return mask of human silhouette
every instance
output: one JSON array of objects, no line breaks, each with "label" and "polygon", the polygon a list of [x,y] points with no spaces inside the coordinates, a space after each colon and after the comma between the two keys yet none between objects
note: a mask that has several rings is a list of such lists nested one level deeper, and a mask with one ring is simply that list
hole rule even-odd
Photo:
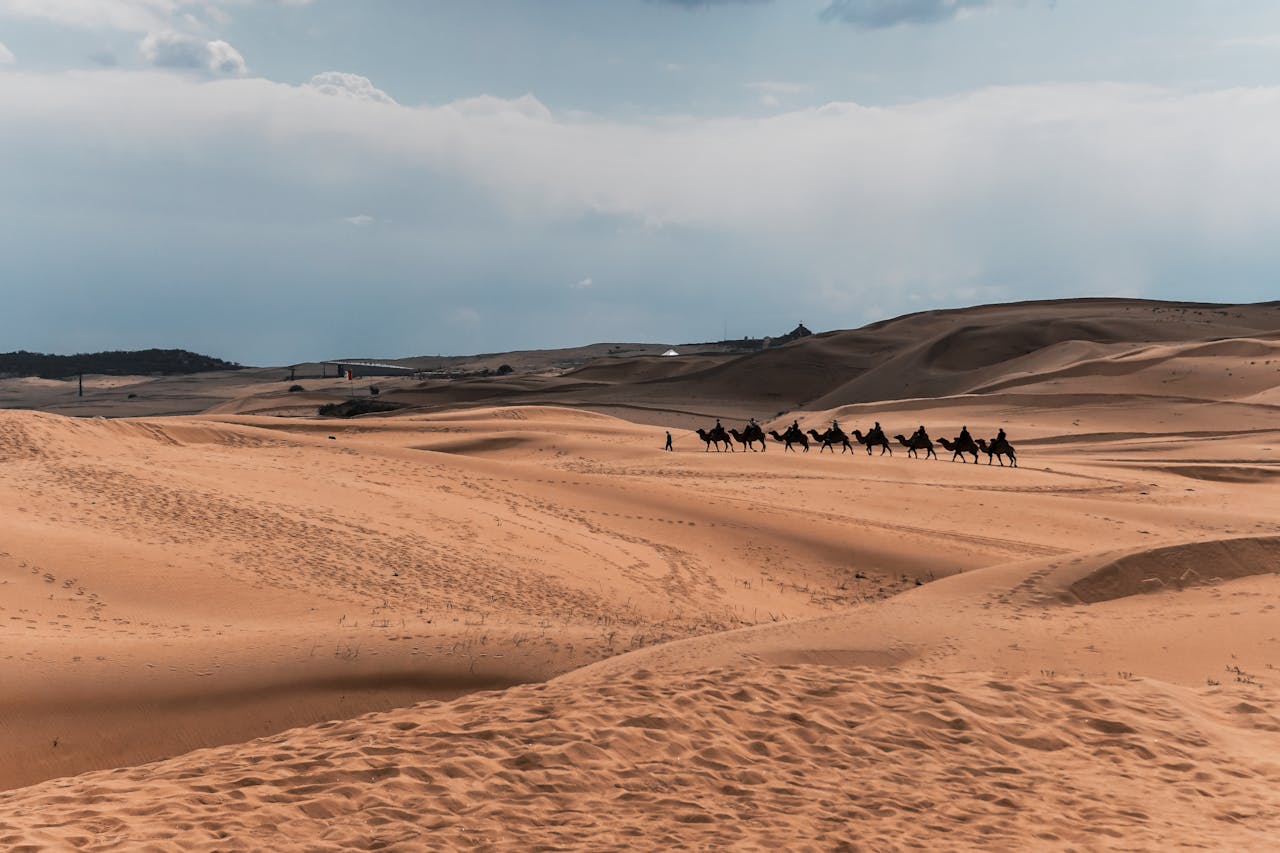
[{"label": "human silhouette", "polygon": [[967,429],[967,426],[962,426],[962,429],[958,437],[958,442],[968,443],[973,441]]},{"label": "human silhouette", "polygon": [[666,435],[666,440],[664,450],[669,451],[673,451],[673,444],[671,432],[667,430]]}]

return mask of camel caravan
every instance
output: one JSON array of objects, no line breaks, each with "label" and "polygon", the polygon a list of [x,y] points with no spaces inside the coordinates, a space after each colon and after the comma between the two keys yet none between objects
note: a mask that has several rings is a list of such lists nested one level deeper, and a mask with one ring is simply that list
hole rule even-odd
[{"label": "camel caravan", "polygon": [[[818,445],[820,451],[829,450],[834,453],[837,445],[842,453],[854,451],[851,439],[864,447],[867,455],[872,455],[874,449],[879,448],[879,455],[893,454],[893,447],[878,421],[865,435],[856,428],[848,435],[834,419],[823,434],[814,429],[803,430],[796,420],[782,433],[770,429],[767,436],[784,445],[784,451],[796,452],[796,447],[807,453],[812,443]],[[1003,467],[1007,458],[1010,467],[1018,467],[1016,454],[1002,427],[991,441],[972,438],[966,426],[954,439],[940,438],[936,442],[953,455],[951,461],[965,462],[967,456],[971,456],[974,464],[978,464],[980,454],[986,454],[989,465],[996,461]],[[718,418],[713,428],[695,430],[705,445],[705,451],[735,451],[735,443],[754,452],[758,441],[761,453],[767,450],[766,434],[753,417],[742,431],[724,428]],[[899,433],[893,437],[901,447],[906,448],[909,457],[938,459],[934,444],[923,424],[908,438]]]}]

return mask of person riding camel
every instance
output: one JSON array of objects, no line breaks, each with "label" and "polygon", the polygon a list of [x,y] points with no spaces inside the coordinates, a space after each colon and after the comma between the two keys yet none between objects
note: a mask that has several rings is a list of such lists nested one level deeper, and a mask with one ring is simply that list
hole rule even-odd
[{"label": "person riding camel", "polygon": [[833,432],[838,432],[839,430],[838,422],[835,418],[831,422],[831,428]]},{"label": "person riding camel", "polygon": [[869,432],[868,438],[879,440],[883,439],[884,435],[880,422],[877,421]]},{"label": "person riding camel", "polygon": [[958,444],[966,445],[972,443],[972,439],[970,434],[967,429],[967,426],[963,425],[957,440]]},{"label": "person riding camel", "polygon": [[1002,426],[999,430],[998,434],[992,443],[992,447],[1003,447],[1008,446],[1008,442],[1004,428]]},{"label": "person riding camel", "polygon": [[920,425],[917,431],[913,435],[911,440],[913,443],[918,442],[922,443],[930,440],[924,425]]}]

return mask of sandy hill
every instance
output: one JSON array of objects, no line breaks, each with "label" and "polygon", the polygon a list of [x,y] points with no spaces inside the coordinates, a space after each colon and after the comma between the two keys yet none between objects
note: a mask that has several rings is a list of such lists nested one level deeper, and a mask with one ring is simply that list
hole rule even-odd
[{"label": "sandy hill", "polygon": [[[752,356],[609,359],[561,377],[492,379],[515,404],[485,405],[480,382],[392,385],[383,395],[419,396],[426,408],[344,421],[303,416],[271,373],[213,414],[107,419],[0,410],[0,684],[0,848],[25,850],[810,849],[1267,849],[1280,832],[1280,629],[1280,376],[1273,306],[1211,307],[1092,300],[920,314],[857,331],[818,335]],[[812,402],[770,423],[884,425],[892,435],[925,422],[935,436],[1007,428],[1018,452],[1018,468],[862,452],[709,452],[687,426],[763,405],[763,386]],[[934,396],[863,399],[895,372]],[[256,401],[293,417],[253,414]]]},{"label": "sandy hill", "polygon": [[1235,306],[1120,299],[1092,299],[1018,303],[914,314],[852,330],[816,334],[777,348],[744,355],[694,354],[677,357],[606,357],[559,376],[525,376],[396,387],[393,398],[412,405],[452,405],[461,403],[564,402],[601,407],[616,406],[643,420],[645,409],[688,411],[701,415],[766,416],[799,410],[827,410],[850,404],[999,392],[1060,393],[1087,386],[1091,392],[1130,395],[1152,387],[1162,395],[1177,391],[1189,397],[1241,398],[1273,386],[1280,364],[1280,303]]}]

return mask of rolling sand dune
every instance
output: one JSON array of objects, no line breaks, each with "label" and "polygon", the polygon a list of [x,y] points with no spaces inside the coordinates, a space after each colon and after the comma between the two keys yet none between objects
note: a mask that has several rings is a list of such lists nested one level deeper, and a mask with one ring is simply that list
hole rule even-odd
[{"label": "rolling sand dune", "polygon": [[[1275,306],[1207,306],[1088,300],[934,312],[810,338],[749,356],[615,357],[562,376],[390,383],[382,395],[419,408],[341,421],[295,416],[331,391],[282,394],[273,373],[247,377],[240,395],[225,377],[208,414],[110,419],[0,410],[0,789],[0,847],[7,849],[981,849],[1268,849],[1280,831],[1280,714],[1274,681],[1280,662],[1280,313]],[[925,422],[934,437],[1009,429],[1020,467],[927,460],[856,452],[706,452],[692,425],[791,408],[765,428],[884,425],[891,436]],[[668,427],[677,452],[660,450]]]}]

